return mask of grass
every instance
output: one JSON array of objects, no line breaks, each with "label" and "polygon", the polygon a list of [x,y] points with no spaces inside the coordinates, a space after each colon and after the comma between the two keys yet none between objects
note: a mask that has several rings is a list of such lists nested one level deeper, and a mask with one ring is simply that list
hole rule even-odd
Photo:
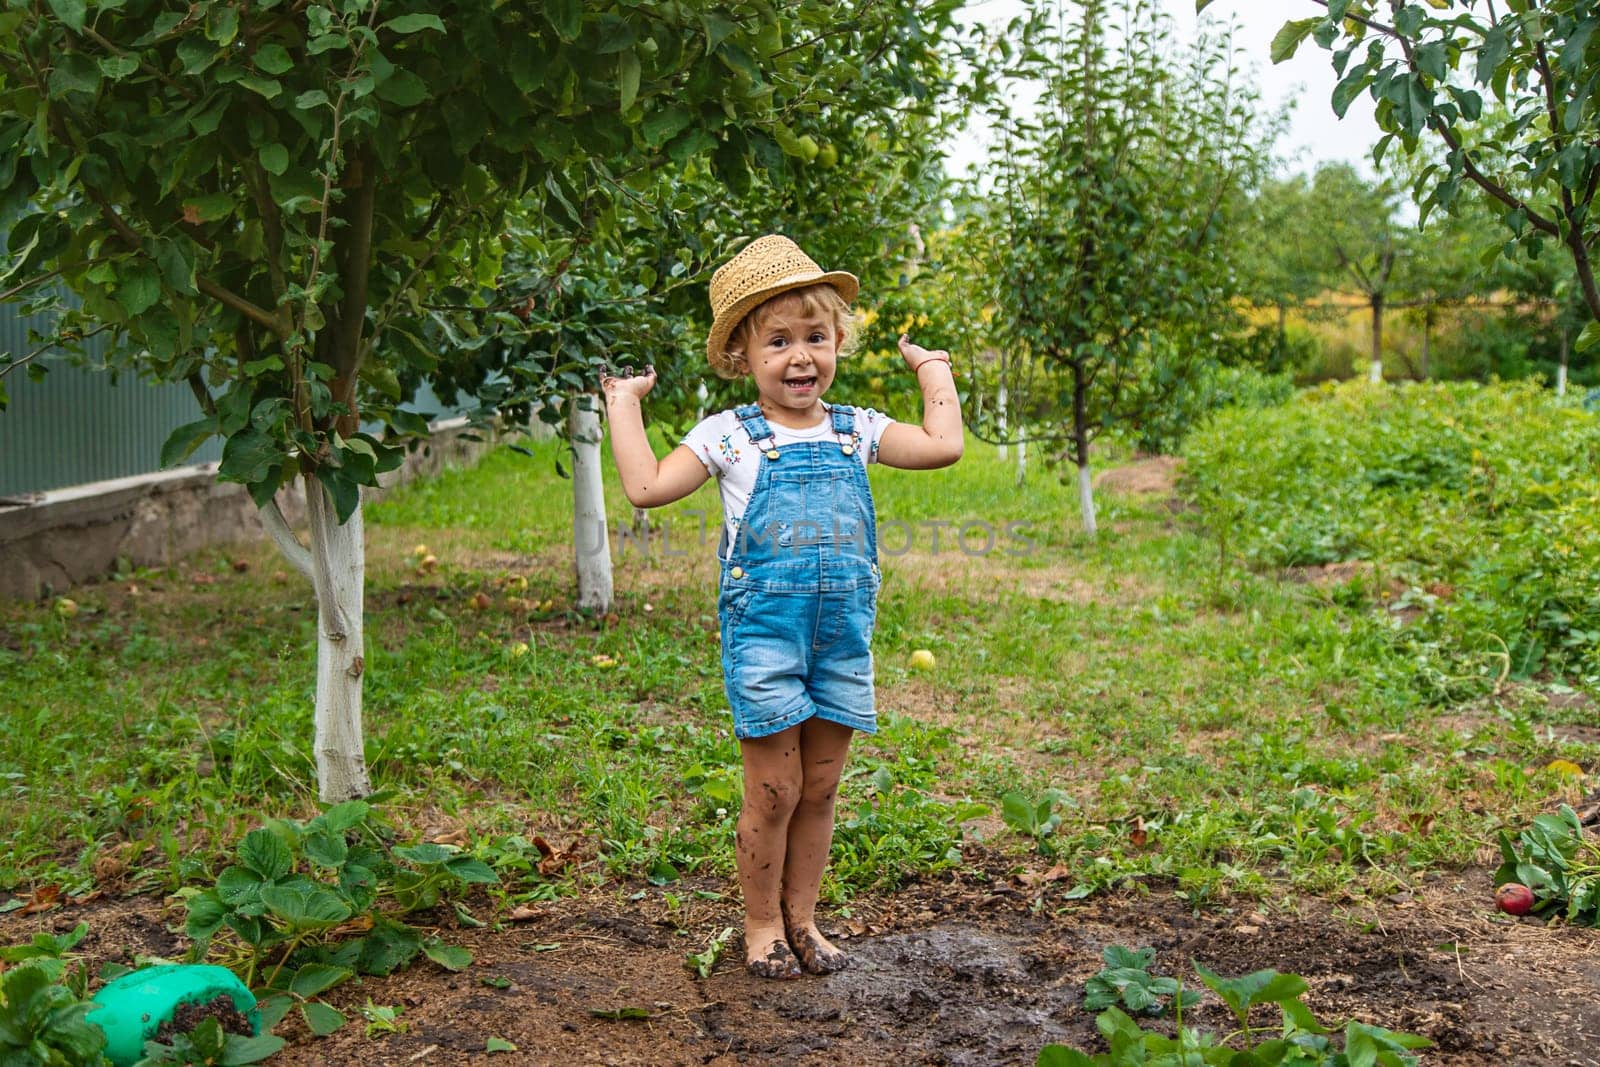
[{"label": "grass", "polygon": [[[1597,748],[1554,729],[1563,716],[1525,688],[1456,708],[1425,701],[1413,660],[1383,613],[1344,606],[1320,590],[1220,564],[1216,543],[1159,497],[1101,496],[1101,538],[1078,535],[1074,491],[1035,466],[1023,491],[991,448],[973,441],[960,466],[930,474],[873,469],[886,572],[876,641],[881,732],[852,749],[827,893],[836,902],[960,863],[978,833],[1020,865],[1064,863],[1072,875],[1054,891],[1078,895],[1114,885],[1171,884],[1198,904],[1292,889],[1333,895],[1393,891],[1432,869],[1486,862],[1493,835],[1581,788],[1543,768],[1556,755],[1592,764]],[[618,545],[616,615],[599,621],[573,614],[569,485],[554,473],[558,445],[545,441],[403,489],[368,507],[367,754],[387,819],[409,836],[465,828],[476,852],[502,869],[508,901],[566,891],[572,874],[538,875],[533,837],[578,850],[588,876],[673,880],[689,872],[729,874],[740,775],[718,671],[713,560],[719,507],[711,487],[652,516],[652,540]],[[227,847],[264,818],[314,812],[310,744],[314,649],[309,591],[263,546],[247,546],[79,589],[77,618],[64,619],[49,605],[0,605],[0,679],[8,707],[0,743],[0,889],[169,890],[211,879]],[[1014,832],[1000,818],[1009,793],[1061,816],[1049,833]],[[936,653],[936,672],[906,669],[913,648]],[[438,556],[438,570],[418,572],[416,545]]]}]

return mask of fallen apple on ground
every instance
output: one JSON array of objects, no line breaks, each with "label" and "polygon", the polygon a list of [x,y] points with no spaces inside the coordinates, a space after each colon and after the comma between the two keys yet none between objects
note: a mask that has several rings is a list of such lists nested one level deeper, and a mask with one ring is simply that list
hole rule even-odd
[{"label": "fallen apple on ground", "polygon": [[78,613],[79,609],[77,602],[69,598],[62,597],[55,602],[54,609],[57,615],[65,620],[75,617]]},{"label": "fallen apple on ground", "polygon": [[1505,913],[1516,916],[1527,915],[1534,905],[1534,896],[1529,888],[1521,884],[1512,882],[1499,886],[1494,894],[1497,907]]},{"label": "fallen apple on ground", "polygon": [[936,659],[931,651],[924,649],[917,649],[910,654],[909,661],[910,668],[917,670],[933,670],[936,665]]}]

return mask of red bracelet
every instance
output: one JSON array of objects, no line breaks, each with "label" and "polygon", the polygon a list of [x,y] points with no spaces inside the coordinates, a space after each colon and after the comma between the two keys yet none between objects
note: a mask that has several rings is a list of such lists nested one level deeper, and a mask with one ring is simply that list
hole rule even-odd
[{"label": "red bracelet", "polygon": [[931,357],[916,365],[915,372],[919,373],[922,368],[927,365],[934,362],[943,362],[948,366],[952,365],[950,359],[946,357]]}]

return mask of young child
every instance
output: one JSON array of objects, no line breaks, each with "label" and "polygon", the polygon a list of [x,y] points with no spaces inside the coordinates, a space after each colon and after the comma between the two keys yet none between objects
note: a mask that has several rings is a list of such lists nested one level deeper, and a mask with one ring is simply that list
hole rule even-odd
[{"label": "young child", "polygon": [[843,351],[855,340],[857,279],[847,272],[824,272],[789,238],[769,235],[755,240],[714,274],[709,288],[714,320],[706,350],[712,366],[724,378],[750,377],[757,401],[707,418],[658,463],[646,436],[640,407],[656,376],[603,379],[614,456],[627,497],[637,507],[655,507],[683,498],[715,475],[725,511],[719,604],[724,680],[744,767],[743,805],[737,824],[736,859],[744,901],[747,968],[761,978],[788,978],[837,971],[848,958],[818,932],[815,909],[833,832],[836,794],[852,732],[875,732],[873,664],[869,648],[880,582],[876,550],[876,520],[865,465],[873,461],[909,470],[953,465],[962,454],[963,429],[948,353],[923,349],[901,336],[900,353],[917,375],[923,398],[922,426],[896,422],[877,412],[823,402]]}]

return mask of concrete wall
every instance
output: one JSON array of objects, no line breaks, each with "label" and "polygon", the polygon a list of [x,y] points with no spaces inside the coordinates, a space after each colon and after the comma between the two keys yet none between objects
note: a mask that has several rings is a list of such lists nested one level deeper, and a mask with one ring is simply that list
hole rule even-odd
[{"label": "concrete wall", "polygon": [[[243,485],[217,482],[215,463],[53,490],[12,506],[0,502],[0,598],[29,599],[58,595],[76,584],[114,572],[120,558],[135,566],[163,566],[207,546],[267,538],[255,507]],[[471,465],[491,444],[464,438],[465,420],[459,419],[436,424],[429,444],[408,455],[402,467],[381,477],[386,488],[452,466]],[[305,513],[299,482],[279,494],[279,504],[291,524],[299,524]],[[381,498],[385,489],[367,490],[365,501]]]}]

